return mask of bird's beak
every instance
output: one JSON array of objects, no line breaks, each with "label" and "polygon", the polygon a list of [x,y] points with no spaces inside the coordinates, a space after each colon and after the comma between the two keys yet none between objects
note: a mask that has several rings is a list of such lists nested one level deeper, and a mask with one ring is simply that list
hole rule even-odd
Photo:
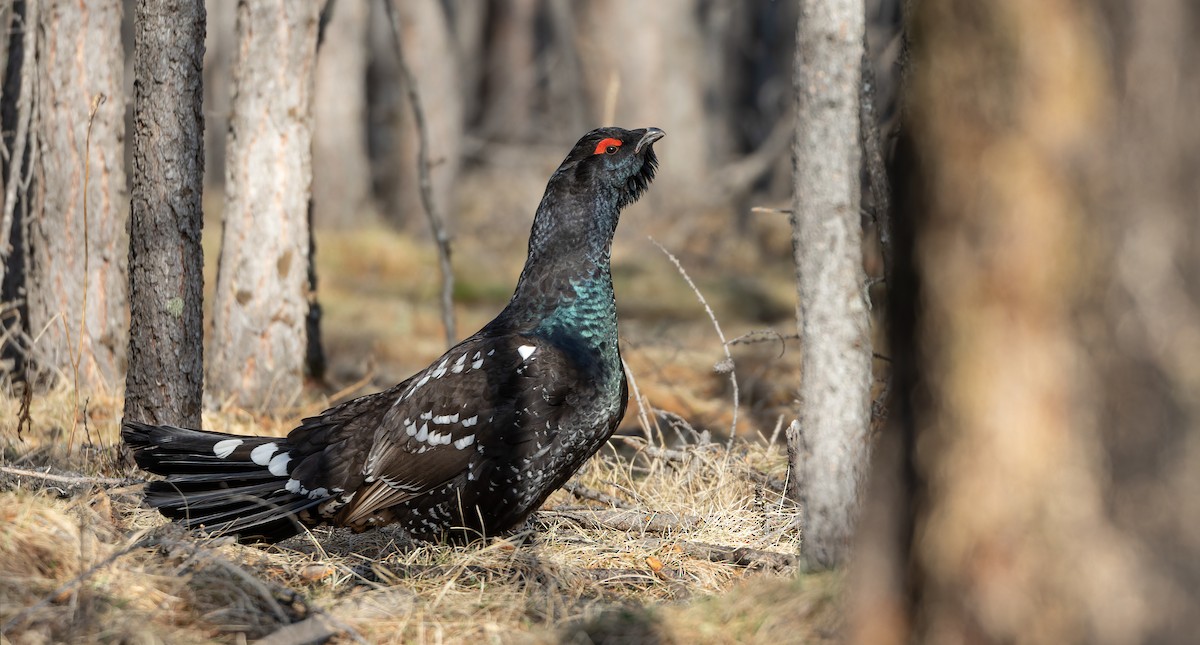
[{"label": "bird's beak", "polygon": [[665,136],[665,132],[659,128],[651,127],[646,129],[645,133],[637,143],[634,150],[635,154],[639,154],[655,142]]}]

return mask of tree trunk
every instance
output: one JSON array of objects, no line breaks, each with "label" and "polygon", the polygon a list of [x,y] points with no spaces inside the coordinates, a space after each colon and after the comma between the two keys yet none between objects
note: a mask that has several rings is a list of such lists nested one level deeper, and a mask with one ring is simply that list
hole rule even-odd
[{"label": "tree trunk", "polygon": [[895,450],[877,471],[872,517],[891,539],[863,542],[850,641],[866,643],[1193,643],[1200,623],[1200,504],[1196,504],[1200,466],[1200,288],[1198,282],[1200,126],[1194,117],[1200,91],[1200,13],[1192,0],[1078,2],[1074,0],[993,0],[968,4],[946,0],[923,0],[915,4],[911,92],[896,166],[914,169],[910,177],[897,177],[898,232],[894,310],[899,406],[911,412],[891,415]]},{"label": "tree trunk", "polygon": [[[461,166],[464,128],[463,104],[458,73],[456,44],[450,30],[449,21],[440,0],[384,0],[393,2],[402,28],[401,41],[405,58],[416,80],[425,111],[429,135],[431,168],[430,173],[434,199],[442,213],[454,213],[455,187]],[[399,221],[423,226],[426,221],[419,198],[417,161],[418,141],[414,119],[407,99],[402,101],[394,164],[399,170],[401,212],[396,216]],[[387,82],[401,83],[398,75]],[[447,224],[452,225],[452,216]]]},{"label": "tree trunk", "polygon": [[78,385],[112,391],[124,375],[126,359],[128,220],[123,161],[124,120],[123,59],[120,43],[121,5],[119,0],[81,3],[54,0],[43,2],[39,19],[37,129],[40,152],[36,169],[39,186],[31,213],[27,286],[30,329],[37,339],[32,356],[40,367],[66,377],[78,376]]},{"label": "tree trunk", "polygon": [[32,179],[31,167],[36,156],[35,134],[30,137],[36,69],[36,28],[26,28],[26,24],[36,26],[39,2],[13,2],[2,96],[0,100],[0,131],[7,154],[0,158],[3,175],[4,189],[0,200],[0,328],[4,331],[0,344],[0,358],[5,372],[16,380],[24,378],[28,351],[27,306],[25,295],[27,225],[32,181],[27,185],[24,178]]},{"label": "tree trunk", "polygon": [[793,239],[798,295],[797,316],[802,349],[802,374],[799,392],[799,420],[787,431],[796,491],[802,503],[803,535],[802,555],[808,568],[833,568],[845,559],[856,522],[859,487],[868,459],[869,391],[871,380],[871,346],[868,311],[865,300],[860,217],[859,87],[864,23],[862,1],[801,0],[796,62],[797,130],[795,152]]},{"label": "tree trunk", "polygon": [[721,132],[724,125],[707,110],[704,97],[715,88],[715,67],[708,64],[707,41],[699,19],[701,3],[697,0],[659,0],[651,3],[637,0],[589,0],[577,6],[576,35],[587,93],[591,127],[613,125],[631,128],[654,126],[664,128],[672,140],[658,152],[662,164],[658,180],[661,189],[650,194],[652,202],[667,194],[677,204],[703,194],[710,173],[729,153],[718,144],[728,140]]},{"label": "tree trunk", "polygon": [[205,9],[202,0],[138,0],[134,21],[134,144],[129,258],[131,323],[124,417],[149,423],[199,427],[203,378],[203,257],[201,245],[204,152],[201,72],[205,37]]},{"label": "tree trunk", "polygon": [[234,93],[229,131],[224,226],[214,306],[213,349],[208,370],[210,406],[226,403],[265,410],[294,402],[302,390],[306,348],[305,322],[308,311],[308,265],[310,236],[307,213],[312,179],[312,106],[319,6],[316,2],[252,2],[244,0],[238,6],[239,47],[234,67]]},{"label": "tree trunk", "polygon": [[493,4],[494,14],[491,19],[491,35],[484,68],[485,99],[486,109],[481,116],[481,127],[486,136],[503,141],[525,142],[531,124],[533,105],[537,95],[536,42],[536,16],[538,2],[534,0],[501,0]]},{"label": "tree trunk", "polygon": [[361,0],[343,0],[335,4],[317,58],[314,105],[313,166],[321,171],[314,174],[312,186],[313,222],[316,227],[347,228],[361,225],[369,213],[370,171],[366,148],[366,74],[369,3]]}]

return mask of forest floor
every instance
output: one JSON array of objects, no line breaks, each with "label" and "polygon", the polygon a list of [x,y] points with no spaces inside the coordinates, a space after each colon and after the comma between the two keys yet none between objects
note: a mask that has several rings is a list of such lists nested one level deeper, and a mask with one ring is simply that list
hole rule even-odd
[{"label": "forest floor", "polygon": [[[400,531],[385,529],[359,535],[321,529],[268,548],[189,534],[138,505],[141,475],[116,463],[115,452],[122,403],[118,386],[77,393],[64,383],[33,395],[29,425],[18,432],[19,400],[0,397],[0,643],[101,642],[309,642],[438,643],[741,643],[833,642],[839,632],[841,574],[800,575],[795,563],[800,541],[795,504],[786,496],[787,458],[779,431],[789,418],[799,356],[778,334],[794,333],[791,248],[776,226],[732,236],[710,217],[696,219],[686,230],[640,225],[618,236],[614,265],[624,355],[638,390],[619,435],[515,535],[460,547],[409,543]],[[331,367],[324,383],[313,383],[288,411],[265,413],[228,407],[204,413],[205,427],[234,433],[284,435],[301,418],[343,399],[391,385],[430,362],[446,348],[435,298],[438,286],[434,252],[422,233],[397,232],[379,225],[351,232],[324,231],[317,238],[324,343]],[[456,260],[459,337],[469,334],[502,308],[520,271],[530,219],[495,220],[467,215],[460,222]],[[673,251],[705,297],[727,340],[750,333],[755,343],[723,345],[695,291],[666,255],[645,238],[649,233]],[[219,225],[209,224],[205,235],[209,288],[214,282]],[[735,409],[726,348],[731,352],[739,399]]]}]

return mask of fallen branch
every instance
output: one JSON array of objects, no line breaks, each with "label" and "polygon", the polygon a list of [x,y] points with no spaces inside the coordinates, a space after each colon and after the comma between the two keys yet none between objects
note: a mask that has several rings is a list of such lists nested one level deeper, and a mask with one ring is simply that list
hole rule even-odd
[{"label": "fallen branch", "polygon": [[652,551],[677,550],[692,558],[733,564],[753,569],[767,569],[777,572],[794,568],[799,561],[796,555],[766,551],[745,547],[736,547],[685,541],[675,541],[652,538],[642,538],[631,541],[632,545]]},{"label": "fallen branch", "polygon": [[255,642],[258,645],[301,645],[323,642],[344,631],[324,614],[318,614],[295,623],[287,624]]},{"label": "fallen branch", "polygon": [[597,510],[589,512],[567,512],[543,511],[542,516],[558,517],[570,520],[579,524],[586,528],[641,533],[664,533],[694,529],[700,526],[703,522],[702,518],[666,513],[645,512],[633,510]]},{"label": "fallen branch", "polygon": [[590,500],[609,505],[619,509],[630,509],[633,507],[626,502],[618,498],[596,490],[577,482],[569,481],[562,488],[578,498]]},{"label": "fallen branch", "polygon": [[97,477],[90,477],[74,475],[59,475],[47,472],[0,466],[0,473],[21,477],[29,477],[73,486],[92,485],[128,485],[135,482],[135,480]]}]

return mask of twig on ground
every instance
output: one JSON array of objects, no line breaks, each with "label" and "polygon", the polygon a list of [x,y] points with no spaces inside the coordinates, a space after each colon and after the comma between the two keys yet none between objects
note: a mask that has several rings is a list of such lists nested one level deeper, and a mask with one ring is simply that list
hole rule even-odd
[{"label": "twig on ground", "polygon": [[706,559],[713,562],[724,562],[754,569],[765,568],[778,572],[795,567],[798,561],[796,555],[754,549],[749,547],[737,547],[686,541],[677,541],[654,538],[639,538],[630,543],[647,550],[677,549],[691,558]]},{"label": "twig on ground", "polygon": [[92,477],[73,475],[59,475],[46,472],[16,468],[5,466],[0,466],[0,473],[22,477],[30,477],[53,482],[71,485],[129,485],[134,480],[112,478]]},{"label": "twig on ground", "polygon": [[634,510],[597,510],[589,512],[570,512],[542,511],[546,515],[568,519],[588,528],[604,530],[613,530],[625,532],[648,533],[664,533],[697,528],[703,522],[702,518],[666,513],[645,512]]},{"label": "twig on ground", "polygon": [[679,260],[652,236],[650,239],[672,262],[695,294],[707,313],[721,342],[722,348],[726,359],[715,366],[717,372],[728,373],[732,387],[733,409],[730,436],[730,442],[736,436],[739,407],[739,392],[736,378],[734,361],[729,349],[725,336],[713,311],[700,291],[682,266]]},{"label": "twig on ground", "polygon": [[573,481],[569,481],[562,488],[579,499],[585,499],[594,501],[609,505],[619,509],[629,509],[633,507],[623,500],[591,488],[581,483]]},{"label": "twig on ground", "polygon": [[393,0],[382,0],[391,25],[398,64],[417,128],[419,141],[418,156],[418,177],[420,198],[434,237],[438,251],[442,281],[441,302],[443,321],[448,346],[452,346],[456,340],[453,294],[454,277],[451,261],[451,252],[449,236],[446,232],[444,222],[433,196],[429,154],[429,132],[415,77],[405,58],[402,45],[402,31],[398,14],[393,5]]}]

